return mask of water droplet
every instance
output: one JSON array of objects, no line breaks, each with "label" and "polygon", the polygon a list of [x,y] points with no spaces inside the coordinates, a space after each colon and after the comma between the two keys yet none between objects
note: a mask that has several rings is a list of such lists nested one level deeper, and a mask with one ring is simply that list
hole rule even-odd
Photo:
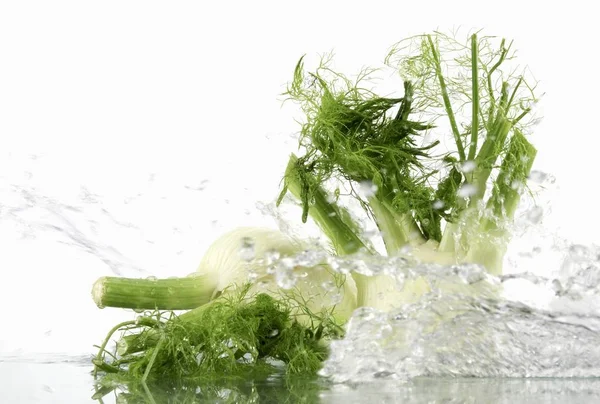
[{"label": "water droplet", "polygon": [[271,265],[278,261],[279,260],[281,255],[279,251],[275,249],[268,249],[270,250],[266,251],[264,257],[267,264],[267,265]]},{"label": "water droplet", "polygon": [[332,281],[326,281],[321,284],[321,286],[325,291],[330,292],[336,289],[335,283]]},{"label": "water droplet", "polygon": [[482,267],[478,265],[462,265],[456,268],[457,274],[462,281],[467,284],[472,284],[481,281],[485,278],[484,271]]},{"label": "water droplet", "polygon": [[561,283],[558,279],[554,279],[551,284],[551,287],[557,296],[561,296],[562,295],[564,291],[563,287]]},{"label": "water droplet", "polygon": [[525,184],[521,181],[520,181],[514,180],[516,181],[512,181],[510,185],[511,187],[511,189],[518,191],[516,192],[521,192],[524,187]]},{"label": "water droplet", "polygon": [[359,183],[360,190],[363,196],[368,198],[375,195],[378,189],[377,185],[376,185],[371,181],[363,181]]},{"label": "water droplet", "polygon": [[574,244],[569,247],[569,251],[571,255],[578,257],[585,257],[587,254],[588,250],[585,246],[578,244]]},{"label": "water droplet", "polygon": [[335,293],[331,295],[331,304],[333,305],[337,305],[341,303],[343,299],[343,297],[341,293]]},{"label": "water droplet", "polygon": [[295,266],[309,267],[313,267],[317,265],[322,262],[324,258],[322,254],[318,251],[314,250],[305,250],[295,256]]},{"label": "water droplet", "polygon": [[460,164],[459,169],[462,173],[469,173],[473,171],[477,166],[476,162],[471,160],[467,161],[466,161]]},{"label": "water droplet", "polygon": [[536,170],[532,170],[529,175],[528,179],[533,182],[540,184],[542,184],[549,180],[550,183],[553,183],[554,181],[553,177],[546,173],[541,171]]},{"label": "water droplet", "polygon": [[459,189],[457,193],[458,196],[464,198],[468,198],[473,196],[476,195],[477,191],[477,187],[472,184],[463,184]]},{"label": "water droplet", "polygon": [[238,362],[241,363],[253,363],[254,361],[254,357],[250,352],[246,352],[243,356],[238,359]]},{"label": "water droplet", "polygon": [[253,283],[258,279],[259,275],[259,274],[256,270],[250,269],[248,272],[248,280],[252,283]]},{"label": "water droplet", "polygon": [[205,353],[201,352],[196,355],[196,361],[198,365],[200,365],[203,359],[204,355],[204,354]]},{"label": "water droplet", "polygon": [[272,330],[269,334],[269,337],[274,337],[278,335],[279,335],[279,330],[277,329]]},{"label": "water droplet", "polygon": [[308,276],[308,272],[306,271],[299,271],[301,272],[296,272],[295,275],[297,278],[307,278]]},{"label": "water droplet", "polygon": [[157,277],[155,276],[149,276],[145,279],[147,280],[152,281],[157,281]]},{"label": "water droplet", "polygon": [[541,221],[543,217],[543,208],[539,206],[535,206],[527,211],[526,213],[526,217],[529,222],[533,224],[539,224]]},{"label": "water droplet", "polygon": [[363,232],[363,236],[367,239],[372,239],[370,238],[376,237],[381,235],[381,233],[380,231],[375,229],[376,230],[371,230],[365,231]]},{"label": "water droplet", "polygon": [[296,278],[293,272],[293,266],[286,265],[285,260],[281,260],[280,265],[275,266],[275,278],[277,285],[283,289],[289,290],[295,286],[296,282]]},{"label": "water droplet", "polygon": [[443,201],[439,200],[435,200],[432,205],[434,209],[440,210],[438,209],[443,209],[445,205]]},{"label": "water droplet", "polygon": [[247,237],[243,237],[241,241],[241,246],[239,252],[241,259],[245,261],[252,261],[255,257],[255,243],[253,238]]}]

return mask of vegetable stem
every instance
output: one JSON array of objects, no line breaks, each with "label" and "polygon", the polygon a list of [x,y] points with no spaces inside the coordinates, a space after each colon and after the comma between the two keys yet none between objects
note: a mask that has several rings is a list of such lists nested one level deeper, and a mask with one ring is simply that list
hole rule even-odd
[{"label": "vegetable stem", "polygon": [[513,220],[523,188],[531,170],[537,151],[533,145],[527,140],[521,131],[515,130],[510,142],[507,153],[503,160],[492,194],[486,205],[487,210],[490,214],[481,221],[478,231],[479,237],[471,241],[467,261],[480,263],[485,266],[490,273],[497,275],[501,273],[504,255],[506,251],[509,238],[509,233],[504,224]]},{"label": "vegetable stem", "polygon": [[418,227],[412,217],[405,217],[409,214],[402,215],[401,217],[390,207],[384,202],[375,197],[369,198],[369,204],[378,227],[382,234],[381,236],[384,242],[388,256],[391,256],[397,253],[403,248],[407,246],[412,241],[425,242]]},{"label": "vegetable stem", "polygon": [[[488,209],[491,209],[494,218],[502,218],[506,220],[512,220],[520,200],[521,192],[527,180],[537,153],[536,148],[528,141],[520,130],[515,129],[509,145],[508,151],[502,162],[498,176],[490,198],[487,204]],[[491,229],[496,222],[488,218],[483,224],[486,230]]]},{"label": "vegetable stem", "polygon": [[92,297],[99,308],[110,307],[128,308],[138,310],[183,310],[195,308],[209,302],[212,296],[215,286],[207,281],[207,277],[200,275],[189,276],[191,277],[163,279],[146,279],[111,277],[101,277],[95,283],[92,290]]},{"label": "vegetable stem", "polygon": [[149,348],[155,346],[158,342],[160,338],[160,334],[153,330],[152,331],[148,331],[144,334],[136,334],[124,335],[117,343],[117,354],[122,357],[131,354],[144,351]]},{"label": "vegetable stem", "polygon": [[469,149],[468,160],[473,160],[475,157],[477,149],[479,126],[479,83],[478,60],[478,50],[477,35],[473,34],[471,37],[471,64],[472,98],[472,112],[471,135],[471,141]]},{"label": "vegetable stem", "polygon": [[[359,237],[353,229],[358,229],[357,224],[347,222],[351,220],[348,215],[342,216],[342,209],[332,202],[328,201],[324,191],[320,186],[312,186],[313,203],[308,207],[308,213],[331,241],[338,255],[350,255],[363,250],[369,253],[373,253]],[[359,307],[367,305],[372,306],[377,299],[377,295],[383,290],[387,290],[394,283],[389,276],[374,276],[370,277],[353,271],[352,276],[355,282],[357,290],[357,303]],[[301,180],[298,170],[298,158],[292,154],[286,173],[286,187],[298,200],[303,200]],[[379,222],[387,223],[394,232],[399,229],[392,214],[385,206],[381,205],[382,210],[379,214],[386,216]],[[307,182],[314,180],[311,174],[304,172],[302,179]],[[392,245],[386,248],[394,249],[398,245],[402,245],[394,240]],[[392,242],[391,236],[387,238]]]},{"label": "vegetable stem", "polygon": [[458,128],[448,93],[446,82],[442,72],[440,56],[438,51],[430,35],[427,36],[431,51],[431,55],[433,59],[436,73],[439,83],[444,104],[444,106],[448,116],[460,159],[463,162],[466,158],[464,148]]},{"label": "vegetable stem", "polygon": [[[342,217],[343,213],[341,208],[334,203],[329,201],[322,187],[313,185],[310,188],[313,203],[308,206],[308,213],[322,230],[332,243],[335,250],[339,255],[347,255],[355,253],[362,249],[369,250],[365,244]],[[307,198],[302,192],[310,192],[302,187],[304,187],[303,181],[310,182],[314,180],[310,173],[304,173],[300,176],[298,164],[300,160],[292,153],[286,170],[285,181],[285,187],[283,194],[287,189],[297,198],[302,201]],[[349,215],[344,215],[346,220],[349,220]]]},{"label": "vegetable stem", "polygon": [[475,187],[475,192],[470,201],[470,206],[475,206],[477,202],[483,198],[485,194],[487,182],[494,166],[498,158],[504,147],[505,142],[508,135],[513,126],[511,122],[499,111],[497,118],[488,132],[488,134],[477,156],[476,161],[477,166],[473,172],[473,184]]}]

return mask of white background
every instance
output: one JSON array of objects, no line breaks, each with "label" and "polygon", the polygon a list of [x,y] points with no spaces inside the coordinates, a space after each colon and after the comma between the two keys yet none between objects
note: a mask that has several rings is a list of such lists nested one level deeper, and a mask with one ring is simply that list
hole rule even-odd
[{"label": "white background", "polygon": [[572,242],[598,243],[597,172],[599,137],[597,126],[599,84],[596,61],[598,44],[597,17],[589,1],[552,2],[532,1],[322,1],[276,1],[166,2],[144,1],[25,1],[0,3],[0,304],[0,354],[27,354],[33,352],[88,353],[117,318],[131,318],[132,313],[96,309],[88,294],[94,279],[105,274],[179,276],[193,271],[205,248],[218,232],[240,225],[274,224],[256,212],[256,201],[273,201],[289,153],[295,150],[294,107],[282,104],[280,97],[299,57],[335,50],[337,69],[351,74],[364,65],[380,65],[390,45],[407,36],[438,29],[483,28],[485,33],[514,39],[521,61],[529,65],[546,95],[541,106],[544,118],[533,139],[539,151],[535,168],[554,174],[561,189],[545,222]]}]

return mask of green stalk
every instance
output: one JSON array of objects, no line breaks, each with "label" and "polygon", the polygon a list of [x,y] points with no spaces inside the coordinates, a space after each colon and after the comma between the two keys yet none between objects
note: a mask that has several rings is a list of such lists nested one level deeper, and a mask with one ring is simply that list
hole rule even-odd
[{"label": "green stalk", "polygon": [[215,282],[210,282],[205,275],[194,275],[189,277],[165,279],[144,279],[113,277],[102,277],[95,282],[92,291],[92,297],[99,308],[110,307],[128,308],[138,310],[185,310],[198,307],[210,301],[216,286]]},{"label": "green stalk", "polygon": [[502,39],[500,44],[501,52],[499,57],[496,63],[487,72],[487,83],[490,105],[488,113],[488,121],[492,121],[495,113],[496,113],[496,100],[494,96],[493,83],[492,77],[495,72],[502,64],[504,62],[512,44],[512,41],[507,48],[505,46],[506,40]]},{"label": "green stalk", "polygon": [[469,197],[469,206],[464,209],[455,223],[451,223],[446,226],[439,248],[441,252],[451,252],[456,254],[459,259],[468,251],[470,241],[466,234],[461,235],[461,242],[457,244],[455,238],[461,227],[469,231],[474,224],[478,223],[472,220],[477,217],[478,202],[484,198],[487,186],[487,182],[499,156],[504,148],[509,132],[513,128],[513,124],[500,112],[504,110],[501,107],[494,123],[488,131],[488,134],[479,151],[476,158],[476,167],[472,173],[471,183],[475,188],[475,194]]},{"label": "green stalk", "polygon": [[125,335],[117,342],[117,354],[122,357],[131,354],[144,351],[151,347],[156,346],[160,338],[160,334],[154,330],[150,330],[145,333]]},{"label": "green stalk", "polygon": [[419,244],[425,241],[417,225],[409,214],[400,215],[394,212],[390,204],[380,200],[376,196],[369,198],[369,204],[378,227],[382,234],[382,238],[384,242],[388,255],[392,256],[411,243],[415,242]]},{"label": "green stalk", "polygon": [[[330,240],[338,255],[350,255],[362,251],[373,253],[365,244],[356,233],[359,229],[359,225],[352,223],[350,217],[343,209],[328,200],[324,191],[320,185],[312,183],[312,190],[313,202],[308,208],[307,212]],[[353,272],[352,276],[357,288],[357,305],[360,307],[371,304],[377,297],[381,291],[395,285],[389,276],[368,276]],[[302,181],[313,182],[314,178],[310,174],[305,172],[300,175],[297,164],[298,160],[296,156],[292,154],[286,171],[284,192],[288,189],[298,200],[303,200],[302,188]]]},{"label": "green stalk", "polygon": [[442,72],[440,56],[438,51],[430,35],[428,35],[427,38],[431,49],[431,53],[435,66],[436,74],[439,82],[445,109],[448,115],[448,116],[460,159],[463,162],[466,158],[464,149],[456,120],[449,97],[446,83]]},{"label": "green stalk", "polygon": [[471,140],[468,157],[468,160],[474,160],[477,149],[479,126],[479,83],[478,60],[478,47],[476,34],[471,35],[471,60],[472,94],[472,112],[471,135]]},{"label": "green stalk", "polygon": [[[300,174],[298,163],[298,158],[292,154],[287,167],[285,177],[285,187],[279,199],[281,200],[285,192],[289,191],[299,200],[308,202],[307,197],[304,192],[310,192],[305,189],[306,184],[302,182],[309,182],[312,199],[310,206],[304,206],[306,213],[310,215],[332,243],[335,250],[338,255],[349,255],[357,252],[363,250],[369,251],[369,249],[356,233],[359,229],[359,225],[353,224],[350,226],[347,222],[351,220],[349,215],[344,209],[329,201],[325,192],[321,186],[317,184],[315,180],[310,173],[305,172]],[[304,220],[307,215],[303,215]]]},{"label": "green stalk", "polygon": [[[530,173],[537,151],[520,130],[515,129],[513,137],[511,139],[508,151],[503,160],[500,171],[490,198],[487,204],[487,208],[491,209],[495,218],[499,218],[503,217],[507,220],[512,220],[519,203],[521,194],[521,189],[525,184]],[[493,220],[487,219],[490,224],[483,223],[488,228],[497,222]]]},{"label": "green stalk", "polygon": [[525,184],[531,170],[537,151],[533,145],[527,140],[521,131],[516,130],[510,142],[508,152],[504,158],[491,196],[486,205],[490,215],[482,220],[475,238],[472,241],[467,260],[484,265],[490,273],[497,275],[501,274],[503,261],[510,235],[508,230],[502,225],[512,221],[521,197],[522,188]]},{"label": "green stalk", "polygon": [[487,183],[493,168],[499,156],[503,149],[509,133],[513,126],[510,120],[501,113],[499,113],[494,123],[488,132],[488,134],[476,158],[476,167],[473,173],[473,181],[472,183],[475,187],[475,194],[470,199],[470,206],[475,207],[478,201],[484,198]]}]

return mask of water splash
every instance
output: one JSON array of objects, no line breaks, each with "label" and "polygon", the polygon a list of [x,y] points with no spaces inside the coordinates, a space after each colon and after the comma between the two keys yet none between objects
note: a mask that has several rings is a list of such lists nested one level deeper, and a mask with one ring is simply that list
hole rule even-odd
[{"label": "water splash", "polygon": [[[0,222],[3,226],[0,232],[0,239],[4,235],[13,242],[24,241],[52,241],[86,253],[101,261],[117,276],[142,276],[157,272],[163,267],[173,271],[173,257],[179,255],[188,244],[195,244],[190,238],[190,233],[206,232],[205,228],[191,227],[189,222],[196,219],[197,206],[199,200],[211,199],[204,191],[208,184],[206,180],[177,181],[165,175],[140,172],[128,172],[115,179],[109,172],[99,178],[82,174],[87,167],[70,167],[66,175],[54,156],[33,156],[11,154],[3,155],[0,164]],[[192,238],[199,239],[195,233]]]},{"label": "water splash", "polygon": [[[331,342],[331,355],[320,373],[339,383],[357,383],[380,380],[406,380],[421,376],[486,377],[600,377],[600,301],[597,297],[600,285],[597,248],[572,247],[562,264],[562,279],[549,279],[529,273],[513,274],[497,277],[486,274],[475,266],[438,267],[421,265],[409,269],[398,267],[406,279],[425,277],[433,285],[442,285],[425,294],[417,303],[404,305],[391,312],[383,312],[368,308],[361,308],[355,312],[348,325],[345,339]],[[521,301],[507,298],[498,290],[510,290],[515,281],[524,282],[553,296],[544,308],[531,306]],[[465,293],[465,283],[477,287],[477,294]]]}]

